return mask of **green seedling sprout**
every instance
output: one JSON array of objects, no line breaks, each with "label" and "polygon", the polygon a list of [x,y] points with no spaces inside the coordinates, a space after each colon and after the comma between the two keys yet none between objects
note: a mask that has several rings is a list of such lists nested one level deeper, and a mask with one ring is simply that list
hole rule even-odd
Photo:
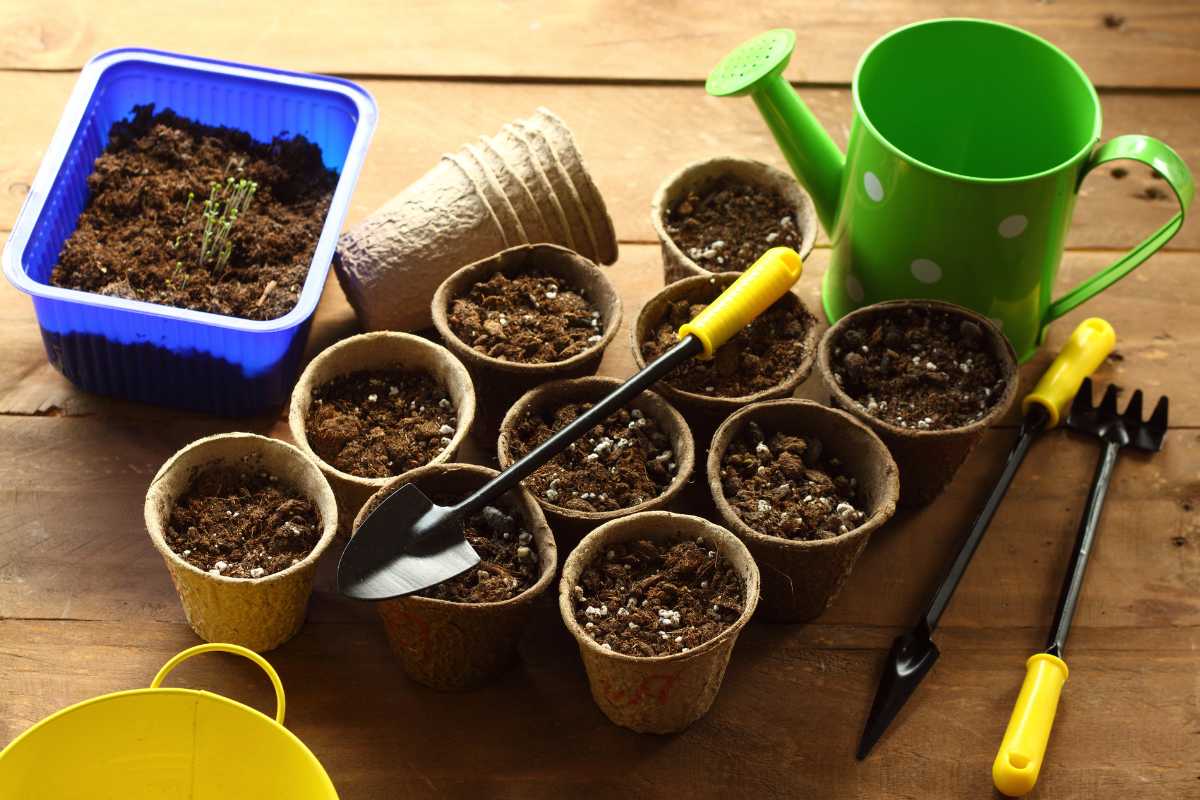
[{"label": "green seedling sprout", "polygon": [[[200,217],[203,223],[203,230],[198,251],[197,265],[210,268],[215,279],[219,279],[227,267],[234,247],[233,237],[237,220],[246,213],[259,185],[254,181],[229,175],[222,181],[211,181],[209,197],[203,201]],[[192,242],[194,230],[189,225],[188,215],[196,196],[190,191],[180,224],[188,228],[185,235],[182,231],[170,245],[173,250],[179,250],[181,243],[186,246]],[[227,171],[231,166],[241,173],[242,164],[231,158]],[[177,272],[182,268],[182,262],[177,262]]]}]

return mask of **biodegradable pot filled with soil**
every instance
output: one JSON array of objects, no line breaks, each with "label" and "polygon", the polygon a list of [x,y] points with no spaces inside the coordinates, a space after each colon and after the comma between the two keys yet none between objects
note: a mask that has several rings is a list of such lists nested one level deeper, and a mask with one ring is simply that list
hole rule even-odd
[{"label": "biodegradable pot filled with soil", "polygon": [[[819,324],[796,294],[789,292],[717,351],[712,360],[693,359],[676,368],[655,388],[682,412],[692,426],[697,440],[706,444],[715,428],[730,414],[747,405],[761,400],[791,396],[810,374],[817,350]],[[642,307],[631,333],[635,360],[640,369],[678,342],[677,331],[738,278],[741,273],[729,272],[686,278],[666,286]]]},{"label": "biodegradable pot filled with soil", "polygon": [[[512,662],[521,636],[529,620],[536,600],[550,585],[556,572],[557,554],[554,539],[537,502],[524,489],[507,492],[498,503],[467,519],[464,526],[466,538],[483,559],[476,568],[414,595],[383,601],[376,604],[393,650],[407,676],[422,684],[442,691],[477,686]],[[433,464],[413,470],[393,480],[370,499],[353,523],[356,531],[376,507],[394,491],[407,483],[413,483],[436,503],[452,505],[499,474],[486,467],[464,464]]]},{"label": "biodegradable pot filled with soil", "polygon": [[567,249],[546,244],[516,247],[458,270],[440,285],[431,302],[434,322],[447,347],[465,363],[479,394],[479,437],[485,441],[492,438],[511,404],[528,390],[553,379],[579,377],[595,373],[621,322],[621,301],[609,281],[595,264]]},{"label": "biodegradable pot filled with soil", "polygon": [[902,300],[871,305],[849,314],[826,332],[819,345],[818,368],[834,405],[848,411],[878,434],[892,453],[901,471],[901,504],[907,506],[926,504],[944,489],[988,427],[1004,416],[1015,398],[1018,383],[1016,355],[1006,337],[986,317],[963,307],[938,301]]},{"label": "biodegradable pot filled with soil", "polygon": [[736,638],[755,610],[759,594],[759,569],[745,546],[725,529],[699,517],[654,510],[611,521],[588,534],[566,560],[559,586],[559,607],[565,625],[577,641],[595,702],[612,722],[642,733],[670,733],[682,730],[708,712],[720,688]]},{"label": "biodegradable pot filled with soil", "polygon": [[656,191],[651,208],[651,220],[662,246],[665,283],[691,276],[745,270],[771,247],[788,246],[806,259],[813,247],[818,227],[814,203],[792,176],[766,164],[749,159],[728,157],[692,162],[667,178]]},{"label": "biodegradable pot filled with soil", "polygon": [[337,534],[337,509],[333,492],[318,467],[296,447],[280,441],[248,433],[230,433],[199,439],[178,452],[162,466],[149,487],[143,513],[151,540],[162,555],[180,597],[189,624],[200,637],[211,642],[231,642],[258,651],[270,650],[291,638],[303,624],[317,562]]},{"label": "biodegradable pot filled with soil", "polygon": [[899,488],[898,470],[886,447],[873,432],[846,413],[805,400],[783,399],[751,405],[730,417],[717,431],[708,455],[708,481],[721,520],[746,544],[762,571],[761,616],[772,621],[806,621],[817,617],[835,599],[872,533],[894,514]]},{"label": "biodegradable pot filled with soil", "polygon": [[473,423],[476,400],[470,377],[462,363],[446,349],[421,337],[397,332],[375,332],[350,337],[326,349],[307,366],[293,392],[289,413],[289,429],[298,446],[317,462],[335,491],[341,516],[339,530],[346,535],[364,502],[400,474],[429,463],[441,463],[453,458]]},{"label": "biodegradable pot filled with soil", "polygon": [[[523,485],[538,499],[560,543],[571,544],[600,524],[633,513],[671,507],[694,472],[694,440],[684,418],[655,392],[644,392],[523,481]],[[502,422],[498,443],[498,460],[505,469],[621,385],[618,379],[594,376],[548,383],[528,392],[514,404]]]}]

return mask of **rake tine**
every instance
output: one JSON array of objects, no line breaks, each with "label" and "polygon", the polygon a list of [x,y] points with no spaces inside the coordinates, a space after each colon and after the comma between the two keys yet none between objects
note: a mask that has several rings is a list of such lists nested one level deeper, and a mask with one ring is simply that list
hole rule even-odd
[{"label": "rake tine", "polygon": [[1169,397],[1163,396],[1156,405],[1147,426],[1157,435],[1165,435],[1168,429]]},{"label": "rake tine", "polygon": [[1118,391],[1115,385],[1110,384],[1107,388],[1098,407],[1098,411],[1102,417],[1113,417],[1117,416],[1117,397]]},{"label": "rake tine", "polygon": [[1141,424],[1142,420],[1143,406],[1143,392],[1139,389],[1134,392],[1126,409],[1123,415],[1126,421],[1133,424]]},{"label": "rake tine", "polygon": [[1082,414],[1091,410],[1093,391],[1092,382],[1090,378],[1085,378],[1082,382],[1080,388],[1076,394],[1073,401],[1070,413],[1072,415]]}]

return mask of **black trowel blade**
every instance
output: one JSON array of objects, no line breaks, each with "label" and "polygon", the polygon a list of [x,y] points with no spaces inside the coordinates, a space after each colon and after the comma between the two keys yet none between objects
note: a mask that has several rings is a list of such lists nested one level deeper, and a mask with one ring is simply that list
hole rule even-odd
[{"label": "black trowel blade", "polygon": [[866,723],[856,756],[860,760],[866,757],[937,659],[940,652],[923,627],[920,631],[910,631],[896,639],[885,661],[876,695]]},{"label": "black trowel blade", "polygon": [[[383,501],[355,532],[342,554],[338,569],[338,588],[342,594],[356,599],[383,600],[413,593],[445,581],[477,565],[481,558],[465,540],[458,520],[448,515],[448,509],[435,505],[415,484],[405,484]],[[419,527],[432,531],[432,535],[423,536],[417,544],[412,533]]]}]

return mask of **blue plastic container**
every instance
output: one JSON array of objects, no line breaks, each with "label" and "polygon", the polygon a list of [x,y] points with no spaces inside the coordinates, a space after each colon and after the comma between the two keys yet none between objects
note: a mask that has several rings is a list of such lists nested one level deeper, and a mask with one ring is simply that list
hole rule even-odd
[{"label": "blue plastic container", "polygon": [[[32,297],[50,362],[70,380],[87,391],[169,406],[234,416],[258,413],[285,401],[296,378],[312,318],[324,286],[337,241],[378,115],[374,100],[365,90],[349,81],[142,49],[121,49],[98,54],[83,69],[3,252],[3,271],[12,284]],[[86,181],[115,121],[129,117],[133,106],[150,103],[201,123],[242,129],[263,142],[283,134],[301,134],[320,146],[326,166],[341,174],[297,306],[284,316],[270,321],[254,321],[50,286],[50,274],[63,245],[76,226],[87,199]]]}]

